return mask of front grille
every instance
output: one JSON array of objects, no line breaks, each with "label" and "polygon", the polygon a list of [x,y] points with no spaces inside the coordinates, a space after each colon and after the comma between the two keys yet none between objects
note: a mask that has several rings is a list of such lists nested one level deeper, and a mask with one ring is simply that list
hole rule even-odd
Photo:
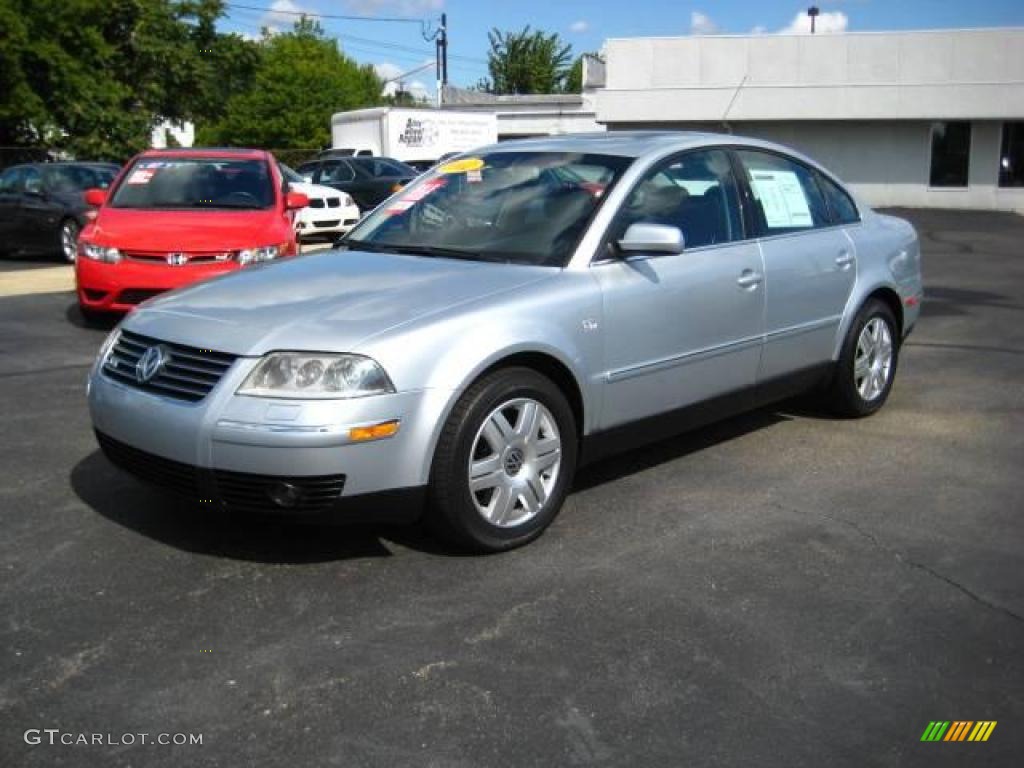
[{"label": "front grille", "polygon": [[[217,251],[215,252],[180,252],[185,259],[184,264],[174,264],[170,266],[185,266],[225,262],[232,260],[234,254],[230,251]],[[131,261],[165,266],[169,266],[168,257],[170,252],[124,252],[123,257]]]},{"label": "front grille", "polygon": [[340,220],[327,220],[314,222],[314,225],[319,228],[324,228],[335,227],[340,224]]},{"label": "front grille", "polygon": [[[310,513],[326,510],[341,498],[346,479],[346,475],[303,476],[295,477],[277,476],[204,469],[158,456],[125,444],[97,431],[97,439],[104,453],[112,463],[146,482],[165,488],[194,500],[219,503],[222,507],[245,512],[287,512]],[[274,494],[281,499],[281,489],[286,484],[292,492],[287,504],[275,503]]]},{"label": "front grille", "polygon": [[309,198],[308,205],[312,208],[324,208],[324,200],[320,198]]},{"label": "front grille", "polygon": [[168,489],[190,498],[201,498],[200,486],[198,472],[194,466],[164,458],[137,449],[115,440],[97,431],[96,436],[102,450],[112,463],[145,481]]},{"label": "front grille", "polygon": [[[191,402],[199,402],[212,390],[236,359],[233,355],[159,340],[127,331],[121,331],[119,337],[103,365],[104,375],[123,384],[164,396]],[[136,367],[141,357],[148,349],[158,345],[162,346],[166,354],[166,363],[149,381],[140,382],[136,375]]]},{"label": "front grille", "polygon": [[[219,499],[228,507],[244,511],[272,511],[284,509],[299,512],[313,512],[323,510],[340,498],[346,478],[342,475],[283,477],[234,472],[223,470],[214,470],[215,483]],[[275,502],[272,495],[280,484],[287,484],[293,488],[293,502],[286,506]]]},{"label": "front grille", "polygon": [[121,304],[137,305],[148,299],[163,293],[166,289],[125,289],[120,292],[115,302]]},{"label": "front grille", "polygon": [[340,198],[328,198],[327,203],[328,207],[335,208],[340,207]]}]

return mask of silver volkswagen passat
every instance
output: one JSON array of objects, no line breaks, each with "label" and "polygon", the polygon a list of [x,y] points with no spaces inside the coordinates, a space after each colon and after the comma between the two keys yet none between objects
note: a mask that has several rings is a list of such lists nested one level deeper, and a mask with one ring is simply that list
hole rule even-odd
[{"label": "silver volkswagen passat", "polygon": [[258,266],[155,298],[128,316],[106,341],[91,373],[87,395],[98,440],[110,460],[142,478],[211,504],[244,511],[282,511],[394,520],[426,515],[435,528],[462,545],[481,551],[507,550],[538,536],[559,512],[579,463],[817,386],[840,416],[866,416],[880,409],[891,391],[901,342],[917,321],[922,293],[918,239],[910,224],[864,207],[832,174],[802,155],[771,143],[727,135],[644,132],[557,137],[504,143],[444,162],[375,209],[335,250]]}]

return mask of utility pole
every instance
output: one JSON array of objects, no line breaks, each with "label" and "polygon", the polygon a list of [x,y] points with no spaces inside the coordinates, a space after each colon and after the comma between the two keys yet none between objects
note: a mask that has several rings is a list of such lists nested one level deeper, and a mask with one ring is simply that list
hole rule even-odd
[{"label": "utility pole", "polygon": [[443,90],[448,82],[447,60],[448,56],[447,15],[442,13],[440,19],[440,25],[438,29],[432,36],[428,36],[424,29],[424,39],[428,41],[432,38],[435,42],[436,72],[436,107],[441,108],[443,100]]},{"label": "utility pole", "polygon": [[807,14],[810,18],[811,22],[811,34],[815,34],[816,28],[816,18],[820,13],[820,9],[816,6],[812,6],[807,9]]}]

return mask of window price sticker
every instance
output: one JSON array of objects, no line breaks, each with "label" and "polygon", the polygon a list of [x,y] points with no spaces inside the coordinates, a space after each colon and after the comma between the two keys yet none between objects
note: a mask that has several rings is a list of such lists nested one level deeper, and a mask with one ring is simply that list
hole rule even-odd
[{"label": "window price sticker", "polygon": [[126,181],[127,184],[137,185],[148,184],[156,172],[156,168],[141,168],[133,171]]}]

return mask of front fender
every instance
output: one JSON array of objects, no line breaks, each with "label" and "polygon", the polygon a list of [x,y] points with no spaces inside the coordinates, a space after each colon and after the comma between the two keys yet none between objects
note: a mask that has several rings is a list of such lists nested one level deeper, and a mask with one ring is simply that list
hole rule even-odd
[{"label": "front fender", "polygon": [[563,272],[559,279],[527,287],[495,302],[486,300],[468,307],[462,305],[445,318],[435,318],[428,324],[373,343],[360,351],[379,361],[401,390],[404,382],[415,382],[417,388],[431,391],[432,412],[421,414],[432,421],[426,438],[428,424],[417,425],[417,432],[424,435],[422,474],[427,479],[433,454],[444,425],[459,398],[484,372],[511,357],[525,353],[545,355],[563,366],[574,379],[581,394],[584,418],[580,428],[586,435],[599,416],[601,388],[596,371],[600,371],[604,345],[599,330],[602,318],[599,287],[588,272]]}]

